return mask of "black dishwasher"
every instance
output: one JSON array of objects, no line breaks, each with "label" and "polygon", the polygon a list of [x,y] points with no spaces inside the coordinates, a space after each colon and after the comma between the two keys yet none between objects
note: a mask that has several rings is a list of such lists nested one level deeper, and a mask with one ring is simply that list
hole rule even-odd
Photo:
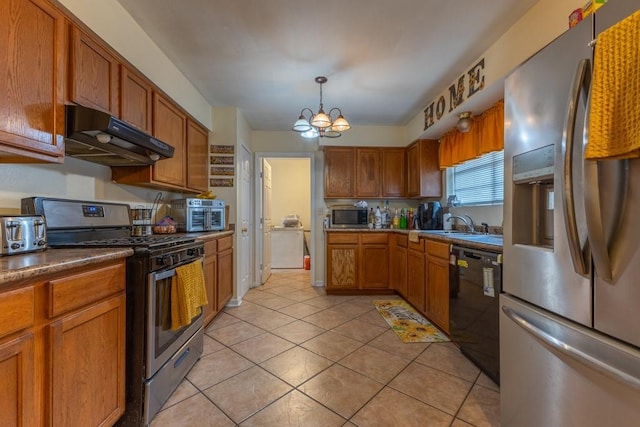
[{"label": "black dishwasher", "polygon": [[473,362],[495,382],[499,385],[499,295],[502,290],[501,282],[502,276],[502,254],[463,247],[453,245],[452,253],[455,257],[455,263],[451,265],[450,278],[450,335],[453,342],[459,347],[461,352]]}]

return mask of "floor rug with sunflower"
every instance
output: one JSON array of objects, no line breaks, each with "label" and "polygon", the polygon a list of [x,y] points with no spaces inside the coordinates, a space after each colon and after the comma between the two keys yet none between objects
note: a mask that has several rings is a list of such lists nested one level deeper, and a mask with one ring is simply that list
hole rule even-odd
[{"label": "floor rug with sunflower", "polygon": [[373,303],[378,311],[402,341],[406,343],[417,342],[444,342],[450,340],[431,323],[420,314],[408,303],[400,299],[392,300],[374,300]]}]

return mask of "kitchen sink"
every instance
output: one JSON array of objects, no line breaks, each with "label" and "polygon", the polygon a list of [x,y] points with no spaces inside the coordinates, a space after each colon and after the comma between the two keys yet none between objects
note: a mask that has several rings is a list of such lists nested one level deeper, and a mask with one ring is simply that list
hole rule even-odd
[{"label": "kitchen sink", "polygon": [[474,235],[473,233],[465,232],[466,231],[450,230],[422,230],[423,232],[427,234],[444,235],[460,236],[461,235]]},{"label": "kitchen sink", "polygon": [[465,240],[481,243],[491,244],[503,246],[503,236],[501,235],[474,234],[468,233],[464,234],[458,234],[451,237],[453,237]]},{"label": "kitchen sink", "polygon": [[464,240],[481,243],[503,246],[503,235],[490,234],[472,233],[467,231],[447,230],[426,230],[422,231],[427,235],[434,235],[447,236],[456,239]]}]

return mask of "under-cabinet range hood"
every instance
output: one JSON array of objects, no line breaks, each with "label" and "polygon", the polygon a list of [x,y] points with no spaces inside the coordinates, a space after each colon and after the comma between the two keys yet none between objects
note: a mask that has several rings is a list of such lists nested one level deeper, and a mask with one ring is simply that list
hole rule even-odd
[{"label": "under-cabinet range hood", "polygon": [[78,105],[66,105],[65,155],[109,166],[129,166],[154,164],[157,160],[173,157],[174,151],[173,147],[145,133],[131,125],[102,111]]}]

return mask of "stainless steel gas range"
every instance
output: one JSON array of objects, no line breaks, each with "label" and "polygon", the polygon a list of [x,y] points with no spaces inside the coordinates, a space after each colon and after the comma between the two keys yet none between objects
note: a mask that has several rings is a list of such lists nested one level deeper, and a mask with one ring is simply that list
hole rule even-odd
[{"label": "stainless steel gas range", "polygon": [[155,235],[132,238],[129,208],[126,204],[33,197],[22,200],[22,212],[44,216],[47,226],[47,238],[49,247],[55,248],[66,247],[131,247],[135,254],[127,259],[126,302],[126,399],[125,414],[116,424],[126,426],[136,426],[147,425],[200,357],[203,347],[203,314],[196,317],[191,324],[176,330],[171,330],[167,317],[170,310],[171,280],[177,267],[202,259],[204,251],[202,243],[184,235]]}]

